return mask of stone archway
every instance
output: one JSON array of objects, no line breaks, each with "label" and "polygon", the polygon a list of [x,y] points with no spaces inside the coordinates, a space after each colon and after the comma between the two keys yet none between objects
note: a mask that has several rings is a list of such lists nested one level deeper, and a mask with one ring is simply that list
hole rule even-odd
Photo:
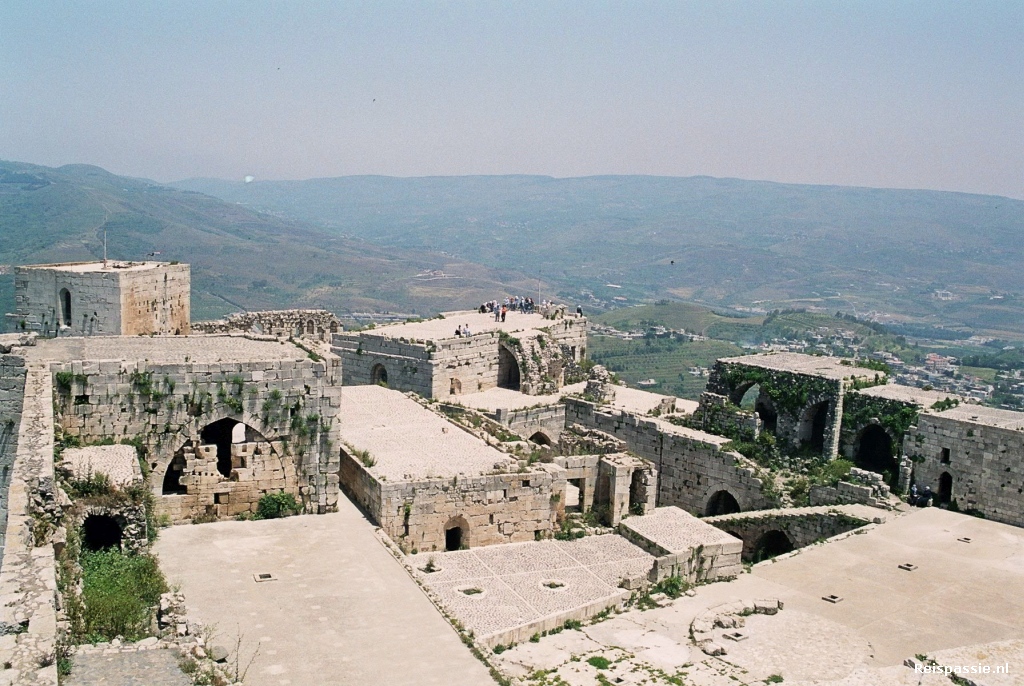
[{"label": "stone archway", "polygon": [[545,432],[541,431],[537,431],[529,437],[530,441],[539,445],[546,446],[551,446],[554,444],[552,440]]},{"label": "stone archway", "polygon": [[380,363],[376,363],[371,370],[371,383],[374,384],[386,387],[388,386],[388,373],[386,367]]},{"label": "stone archway", "polygon": [[801,446],[806,446],[815,451],[824,451],[825,435],[829,413],[829,402],[826,400],[812,405],[806,408],[801,417],[798,429],[798,436]]},{"label": "stone archway", "polygon": [[936,504],[949,504],[953,499],[952,487],[953,485],[953,476],[948,472],[944,472],[939,476],[938,490],[936,494]]},{"label": "stone archway", "polygon": [[741,511],[738,501],[729,491],[723,489],[717,491],[710,496],[705,507],[705,516],[712,516],[736,513]]},{"label": "stone archway", "polygon": [[71,296],[70,291],[66,288],[62,288],[60,292],[61,322],[64,326],[71,326],[72,322],[72,313]]},{"label": "stone archway", "polygon": [[777,528],[766,532],[759,537],[753,546],[752,561],[756,563],[768,559],[790,552],[794,549],[794,544],[787,534]]},{"label": "stone archway", "polygon": [[899,470],[897,461],[893,453],[893,439],[880,424],[869,424],[860,433],[855,447],[854,460],[856,466],[861,469],[881,474],[887,474],[890,484],[898,474]]},{"label": "stone archway", "polygon": [[497,383],[498,387],[519,391],[521,387],[521,373],[518,361],[515,356],[508,348],[503,345],[499,345],[498,356],[498,370]]},{"label": "stone archway", "polygon": [[461,516],[457,516],[450,519],[444,526],[445,540],[445,551],[451,551],[465,549],[469,549],[469,525],[465,518]]},{"label": "stone archway", "polygon": [[[162,484],[162,495],[186,495],[188,491],[187,485],[181,483],[181,479],[186,468],[187,462],[181,449],[176,453],[168,464],[164,476]],[[191,447],[191,440],[186,444]]]},{"label": "stone archway", "polygon": [[90,514],[82,521],[82,545],[85,550],[97,551],[115,548],[121,549],[123,533],[123,524],[112,516],[100,514]]}]

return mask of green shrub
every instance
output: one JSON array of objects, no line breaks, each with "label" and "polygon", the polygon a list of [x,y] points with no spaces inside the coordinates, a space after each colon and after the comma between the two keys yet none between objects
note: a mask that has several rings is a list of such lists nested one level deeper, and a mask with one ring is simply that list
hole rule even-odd
[{"label": "green shrub", "polygon": [[612,663],[608,659],[602,656],[594,656],[586,660],[590,665],[600,670],[608,669]]},{"label": "green shrub", "polygon": [[147,555],[131,555],[113,549],[101,551],[87,551],[82,554],[81,559],[83,585],[82,590],[84,630],[87,640],[111,640],[119,635],[129,641],[140,640],[148,635],[153,608],[159,601],[160,595],[169,589],[154,557]]},{"label": "green shrub", "polygon": [[279,518],[297,514],[301,510],[292,494],[288,493],[269,493],[262,496],[258,502],[256,516],[257,519],[268,519]]}]

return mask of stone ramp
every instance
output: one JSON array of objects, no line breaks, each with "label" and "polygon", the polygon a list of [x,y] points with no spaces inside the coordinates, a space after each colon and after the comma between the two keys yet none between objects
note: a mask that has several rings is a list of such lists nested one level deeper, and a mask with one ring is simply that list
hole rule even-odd
[{"label": "stone ramp", "polygon": [[193,682],[179,669],[177,652],[173,650],[146,650],[134,652],[120,652],[115,649],[112,654],[94,653],[75,656],[71,674],[63,679],[62,684],[66,686],[190,686]]}]

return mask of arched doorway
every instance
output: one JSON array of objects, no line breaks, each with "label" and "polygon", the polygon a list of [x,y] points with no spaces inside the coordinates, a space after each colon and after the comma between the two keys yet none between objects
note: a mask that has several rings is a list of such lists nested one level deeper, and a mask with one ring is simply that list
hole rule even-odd
[{"label": "arched doorway", "polygon": [[952,496],[953,476],[948,472],[944,472],[940,475],[938,492],[936,496],[936,504],[949,504],[952,500]]},{"label": "arched doorway", "polygon": [[208,425],[201,430],[200,435],[202,445],[216,445],[217,451],[217,471],[225,477],[230,477],[233,467],[232,463],[231,448],[233,441],[235,426],[240,423],[230,418],[224,418]]},{"label": "arched doorway", "polygon": [[454,517],[445,526],[445,551],[452,551],[464,549],[469,547],[468,530],[468,524],[463,517]]},{"label": "arched doorway", "polygon": [[183,495],[187,494],[187,487],[181,483],[181,477],[187,463],[182,450],[180,450],[169,463],[163,479],[162,490],[162,495]]},{"label": "arched doorway", "polygon": [[520,390],[521,376],[518,363],[512,352],[503,346],[499,346],[498,365],[498,375],[497,386],[517,391]]},{"label": "arched doorway", "polygon": [[760,395],[755,402],[754,411],[761,420],[763,430],[774,435],[777,430],[778,415],[770,399],[765,395]]},{"label": "arched doorway", "polygon": [[751,407],[759,392],[750,393],[751,390],[758,386],[756,383],[752,382],[741,383],[732,389],[729,393],[729,399],[730,403],[738,407],[743,407],[744,403],[748,403],[747,407]]},{"label": "arched doorway", "polygon": [[881,474],[885,474],[888,482],[892,482],[894,478],[898,473],[898,466],[892,450],[892,439],[882,426],[875,424],[871,424],[862,431],[855,452],[855,464],[859,468]]},{"label": "arched doorway", "polygon": [[311,336],[316,333],[316,326],[314,320],[309,320],[306,325],[306,334]]},{"label": "arched doorway", "polygon": [[705,510],[705,516],[713,516],[735,513],[741,511],[739,504],[733,495],[726,490],[721,490],[714,493],[708,500]]},{"label": "arched doorway", "polygon": [[67,288],[63,288],[60,292],[61,316],[61,320],[64,326],[71,326],[72,321],[71,294]]},{"label": "arched doorway", "polygon": [[759,562],[768,559],[790,552],[794,549],[794,545],[788,536],[780,530],[770,530],[758,538],[754,546],[752,558],[752,562]]},{"label": "arched doorway", "polygon": [[371,370],[371,383],[387,387],[388,385],[388,374],[384,365],[378,363],[373,366]]},{"label": "arched doorway", "polygon": [[807,446],[816,451],[823,451],[826,425],[829,412],[829,401],[823,401],[808,408],[804,413],[800,423],[799,435],[802,446]]},{"label": "arched doorway", "polygon": [[539,445],[546,446],[552,446],[553,442],[544,432],[538,431],[529,437],[530,441]]},{"label": "arched doorway", "polygon": [[115,548],[120,548],[122,539],[122,527],[114,518],[107,515],[88,515],[82,523],[83,545],[87,550],[97,551]]}]

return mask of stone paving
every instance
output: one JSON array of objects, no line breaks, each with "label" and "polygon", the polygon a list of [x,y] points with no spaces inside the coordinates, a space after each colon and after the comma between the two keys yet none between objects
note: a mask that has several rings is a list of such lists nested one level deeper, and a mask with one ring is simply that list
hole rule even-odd
[{"label": "stone paving", "polygon": [[873,378],[878,372],[872,370],[840,364],[840,358],[807,355],[802,353],[779,352],[719,359],[717,363],[743,365],[778,371],[811,375],[838,381],[852,377],[859,378]]},{"label": "stone paving", "polygon": [[189,686],[193,682],[179,669],[177,652],[173,650],[148,650],[136,652],[116,652],[112,654],[92,654],[75,656],[71,674],[61,682],[66,686]]},{"label": "stone paving", "polygon": [[678,554],[700,547],[709,547],[736,544],[736,538],[677,507],[659,507],[645,515],[630,517],[622,521],[620,525],[669,553]]},{"label": "stone paving", "polygon": [[[347,499],[342,498],[337,513],[248,522],[227,522],[173,527],[163,530],[154,547],[170,585],[180,584],[188,605],[189,619],[216,626],[216,642],[233,648],[238,634],[243,636],[242,655],[247,656],[259,645],[259,652],[245,680],[246,686],[366,686],[374,683],[391,686],[494,686],[486,668],[475,658],[413,580],[375,536],[373,528]],[[275,579],[257,584],[253,575],[268,572]]]},{"label": "stone paving", "polygon": [[40,340],[35,346],[24,348],[26,359],[38,361],[95,360],[145,360],[155,363],[181,363],[190,362],[196,364],[227,362],[241,362],[307,359],[309,354],[291,343],[266,340],[255,340],[239,335],[223,336],[156,336],[152,337],[122,336],[74,337]]},{"label": "stone paving", "polygon": [[498,409],[506,409],[513,410],[534,407],[538,405],[553,405],[558,403],[564,395],[574,393],[582,393],[586,386],[586,381],[561,387],[558,393],[544,396],[528,395],[514,390],[498,387],[491,388],[484,391],[469,393],[447,399],[446,402],[454,402],[478,410],[492,412]]},{"label": "stone paving", "polygon": [[504,331],[510,334],[522,333],[526,335],[535,334],[539,329],[554,326],[558,320],[545,319],[541,314],[527,314],[519,312],[508,312],[505,322],[495,322],[493,314],[481,314],[476,311],[457,311],[443,313],[445,319],[432,319],[420,322],[379,326],[369,331],[370,334],[393,338],[400,338],[426,340],[437,340],[455,338],[455,331],[458,326],[469,326],[472,335],[490,331]]},{"label": "stone paving", "polygon": [[[692,686],[759,685],[774,674],[801,686],[941,686],[952,682],[944,676],[916,674],[902,663],[917,654],[926,654],[940,665],[1009,665],[1009,675],[969,676],[976,685],[995,686],[1024,683],[1024,580],[1024,533],[1020,529],[928,507],[887,521],[863,532],[761,563],[733,581],[697,587],[692,594],[648,611],[632,610],[578,630],[541,638],[539,643],[523,643],[495,657],[501,670],[527,684],[570,684],[578,686],[602,683]],[[713,608],[750,598],[779,598],[785,606],[778,614],[743,617],[742,627],[716,629],[716,641],[727,647],[726,655],[706,656],[690,641],[690,623]],[[587,660],[598,655],[612,662],[608,669],[597,670]],[[836,604],[821,600],[828,593],[843,598]],[[745,637],[733,642],[723,634],[738,631]],[[908,562],[918,565],[913,571],[902,571],[897,565]]]},{"label": "stone paving", "polygon": [[[483,641],[524,625],[532,625],[553,615],[566,615],[558,624],[571,617],[567,614],[601,602],[611,605],[630,595],[617,586],[622,579],[645,578],[653,565],[654,557],[619,536],[612,534],[567,541],[553,540],[478,548],[444,553],[423,553],[406,558],[416,578],[434,593],[450,614]],[[428,572],[432,562],[437,571]],[[527,637],[535,632],[524,630]]]},{"label": "stone paving", "polygon": [[395,481],[433,477],[474,476],[493,472],[497,466],[503,469],[511,462],[509,456],[420,405],[400,392],[376,386],[345,386],[342,391],[338,425],[341,440],[357,450],[367,450],[376,463],[368,469],[375,477]]},{"label": "stone paving", "polygon": [[77,479],[86,479],[95,474],[105,474],[115,486],[124,486],[143,479],[135,447],[128,445],[105,445],[79,448],[68,448],[62,452],[62,462]]}]

